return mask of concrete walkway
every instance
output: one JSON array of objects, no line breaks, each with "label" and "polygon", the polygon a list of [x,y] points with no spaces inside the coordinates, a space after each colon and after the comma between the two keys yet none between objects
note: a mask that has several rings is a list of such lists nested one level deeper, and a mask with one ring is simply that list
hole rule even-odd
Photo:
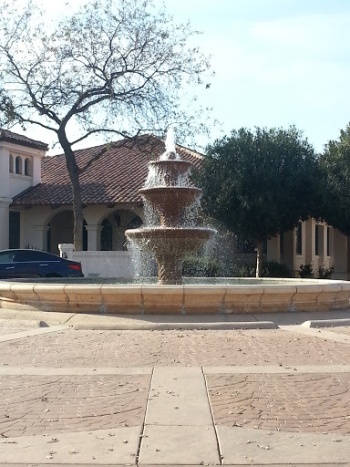
[{"label": "concrete walkway", "polygon": [[305,314],[181,317],[160,316],[116,317],[91,316],[0,310],[0,466],[55,466],[70,465],[139,466],[248,465],[337,466],[350,464],[350,312]]}]

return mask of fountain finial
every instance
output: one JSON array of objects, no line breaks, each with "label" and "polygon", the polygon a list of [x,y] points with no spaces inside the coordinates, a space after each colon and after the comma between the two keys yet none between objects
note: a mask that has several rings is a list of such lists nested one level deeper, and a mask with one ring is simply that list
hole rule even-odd
[{"label": "fountain finial", "polygon": [[166,150],[164,155],[166,159],[176,159],[177,155],[175,145],[175,132],[174,127],[170,126],[167,131],[165,142],[165,146]]}]

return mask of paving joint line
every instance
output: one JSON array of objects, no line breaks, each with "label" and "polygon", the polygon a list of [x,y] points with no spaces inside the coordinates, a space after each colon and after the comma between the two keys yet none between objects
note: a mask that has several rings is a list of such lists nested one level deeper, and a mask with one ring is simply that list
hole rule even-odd
[{"label": "paving joint line", "polygon": [[48,367],[42,366],[38,367],[30,366],[22,366],[0,365],[0,376],[45,376],[49,377],[56,376],[99,376],[103,375],[108,376],[129,375],[152,375],[152,367],[108,367],[104,368],[88,367]]},{"label": "paving joint line", "polygon": [[206,375],[213,374],[282,374],[298,374],[302,373],[319,374],[327,374],[350,373],[350,365],[271,365],[267,366],[202,366]]},{"label": "paving joint line", "polygon": [[212,423],[214,430],[215,435],[218,454],[220,465],[223,465],[223,462],[224,458],[222,454],[220,444],[219,437],[216,424],[215,423],[213,411],[210,397],[208,383],[206,374],[204,371],[204,367],[201,367],[201,370],[204,381],[210,412]]},{"label": "paving joint line", "polygon": [[138,446],[137,449],[135,460],[136,466],[139,466],[139,464],[141,449],[142,444],[145,434],[146,420],[147,414],[149,407],[150,395],[152,386],[152,382],[154,374],[154,367],[152,367],[151,374],[151,376],[149,380],[148,392],[147,403],[145,408],[144,415],[141,427]]},{"label": "paving joint line", "polygon": [[350,336],[345,334],[330,332],[332,331],[324,331],[318,328],[303,327],[299,325],[280,325],[279,328],[287,331],[294,332],[323,339],[339,342],[345,344],[350,345]]},{"label": "paving joint line", "polygon": [[[98,376],[149,375],[152,379],[155,366],[129,367],[106,367],[102,368],[90,367],[59,367],[55,368],[42,366],[38,367],[30,366],[16,366],[5,364],[7,365],[0,365],[0,376],[43,376],[47,377],[60,376]],[[302,373],[319,374],[325,374],[350,373],[350,365],[289,365],[245,366],[241,365],[237,366],[201,366],[202,372],[205,376],[214,374],[298,374]],[[199,367],[198,365],[192,368]]]},{"label": "paving joint line", "polygon": [[68,329],[70,327],[64,324],[60,324],[62,325],[57,325],[53,326],[43,327],[20,331],[11,334],[7,334],[0,336],[0,343],[12,340],[18,339],[22,339],[27,337],[31,337],[44,334],[56,332],[61,331]]}]

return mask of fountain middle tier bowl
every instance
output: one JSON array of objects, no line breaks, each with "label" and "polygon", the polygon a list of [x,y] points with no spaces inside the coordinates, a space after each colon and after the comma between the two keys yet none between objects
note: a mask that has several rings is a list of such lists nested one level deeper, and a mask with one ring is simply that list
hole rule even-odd
[{"label": "fountain middle tier bowl", "polygon": [[184,208],[192,204],[201,196],[202,190],[199,188],[194,187],[166,186],[159,186],[157,187],[147,187],[143,188],[139,191],[143,196],[153,204],[159,205],[163,205],[168,203],[172,205],[176,204],[183,208]]},{"label": "fountain middle tier bowl", "polygon": [[156,253],[180,254],[185,255],[195,252],[203,246],[216,232],[214,229],[206,228],[182,228],[160,227],[153,227],[151,228],[143,228],[127,230],[125,233],[130,240],[134,241],[146,250]]}]

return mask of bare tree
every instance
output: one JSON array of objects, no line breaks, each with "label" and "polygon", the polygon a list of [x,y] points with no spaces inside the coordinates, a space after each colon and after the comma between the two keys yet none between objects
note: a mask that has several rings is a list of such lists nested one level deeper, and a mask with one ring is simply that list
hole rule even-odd
[{"label": "bare tree", "polygon": [[189,113],[179,98],[183,88],[190,85],[207,87],[203,80],[209,67],[207,58],[189,45],[195,33],[188,24],[176,24],[163,7],[158,11],[150,0],[112,0],[86,1],[75,14],[68,15],[52,27],[45,24],[43,12],[30,0],[25,8],[21,8],[18,0],[3,4],[0,13],[0,80],[5,93],[6,108],[11,110],[9,117],[18,122],[25,128],[27,124],[34,124],[54,133],[66,156],[66,162],[72,185],[74,218],[74,239],[76,251],[82,249],[83,215],[79,181],[81,171],[76,162],[73,146],[97,134],[109,135],[113,133],[121,137],[131,137],[143,133],[161,134],[170,123],[176,123],[187,131],[199,131],[193,124],[197,121],[193,109]]}]

